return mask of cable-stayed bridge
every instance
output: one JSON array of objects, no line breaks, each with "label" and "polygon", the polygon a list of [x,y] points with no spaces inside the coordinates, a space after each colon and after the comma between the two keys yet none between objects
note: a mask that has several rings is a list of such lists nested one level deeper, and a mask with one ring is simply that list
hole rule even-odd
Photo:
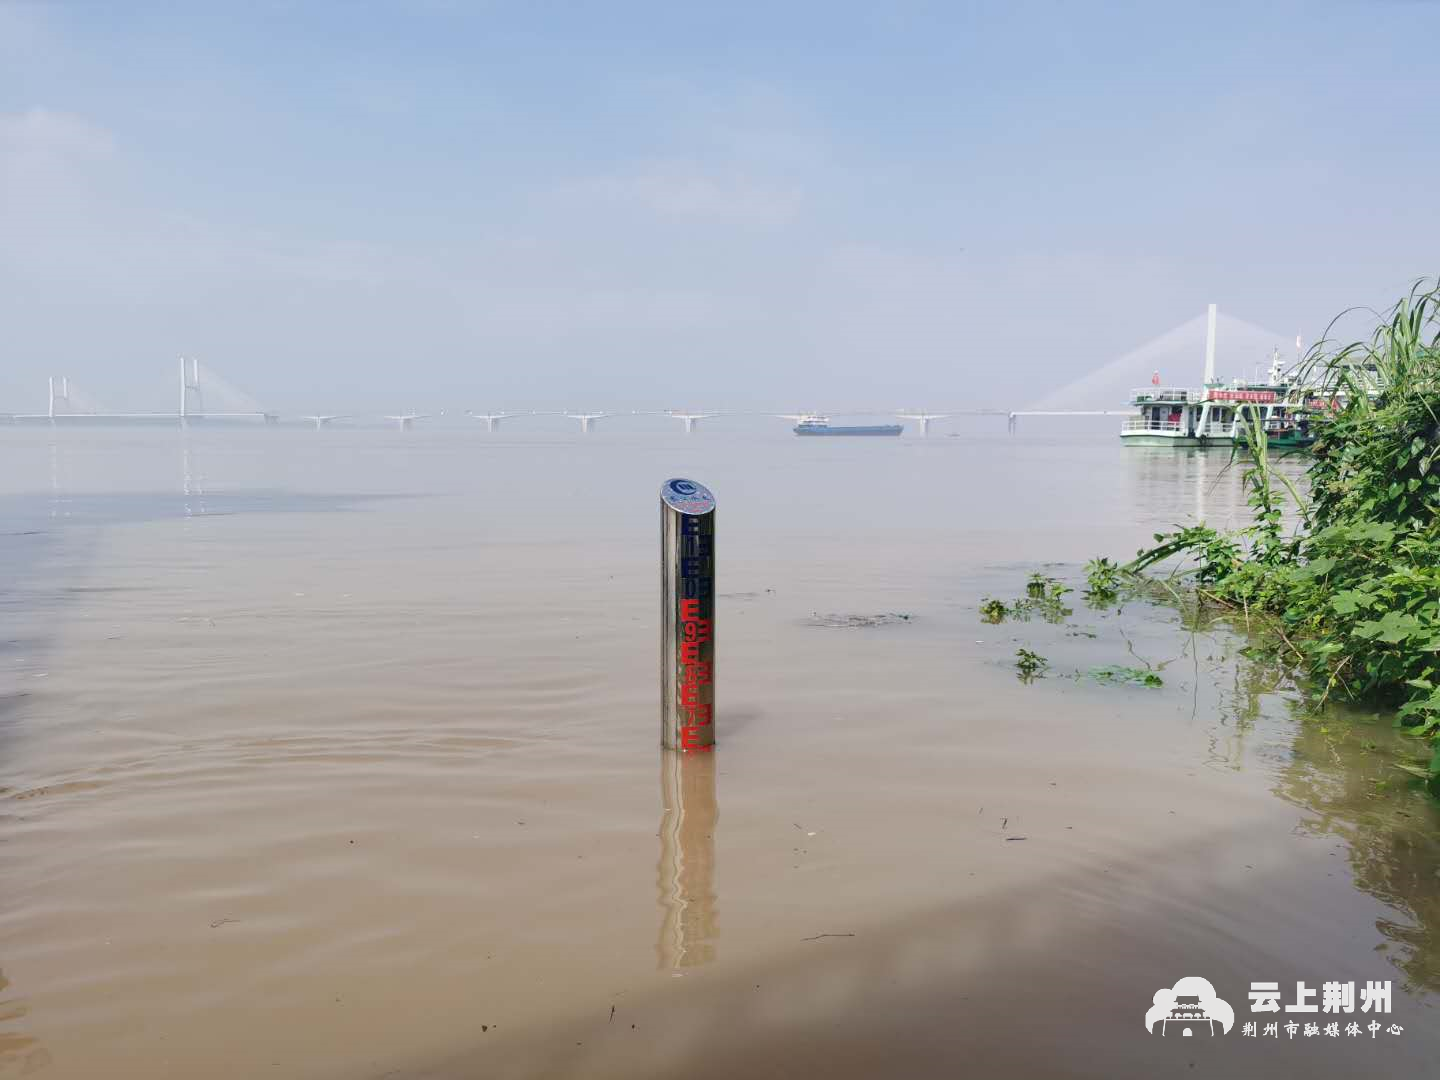
[{"label": "cable-stayed bridge", "polygon": [[[1152,372],[1162,375],[1162,382],[1177,382],[1172,373],[1183,373],[1178,381],[1185,384],[1202,374],[1208,331],[1208,312],[1191,318],[1100,366],[1080,374],[1023,406],[1023,410],[1112,409],[1130,390],[1150,380]],[[1287,336],[1237,318],[1216,311],[1213,371],[1258,381],[1274,352],[1287,344]]]},{"label": "cable-stayed bridge", "polygon": [[48,405],[46,413],[28,414],[9,414],[9,419],[16,422],[47,421],[51,423],[102,422],[177,422],[183,425],[192,421],[219,420],[252,420],[268,424],[276,424],[281,417],[261,408],[254,398],[230,384],[193,358],[182,357],[179,361],[179,396],[177,412],[121,412],[108,409],[83,393],[68,376],[51,376],[48,380]]},{"label": "cable-stayed bridge", "polygon": [[[695,431],[702,421],[734,416],[773,417],[797,422],[824,417],[880,416],[897,418],[917,425],[921,436],[930,435],[931,426],[958,417],[1005,417],[1013,433],[1018,416],[1035,417],[1131,415],[1123,406],[1133,388],[1159,376],[1160,372],[1202,372],[1211,378],[1217,370],[1259,382],[1262,367],[1277,355],[1286,337],[1264,327],[1212,311],[1179,324],[1118,357],[1082,373],[1019,408],[957,407],[938,410],[872,407],[816,409],[796,412],[676,409],[615,412],[576,410],[464,411],[462,415],[484,422],[487,432],[526,417],[563,417],[576,422],[582,434],[590,434],[602,422],[625,416],[662,416],[679,422],[687,433]],[[177,407],[175,412],[123,412],[107,410],[63,375],[49,378],[46,413],[0,414],[0,420],[52,423],[153,423],[254,422],[271,426],[288,420],[313,426],[317,431],[372,420],[405,430],[446,413],[409,410],[377,417],[325,412],[285,417],[261,407],[260,402],[193,358],[180,358]],[[1215,331],[1206,339],[1211,317],[1215,318]]]},{"label": "cable-stayed bridge", "polygon": [[[1113,408],[1124,401],[1146,380],[1159,384],[1163,372],[1196,372],[1198,358],[1203,357],[1201,380],[1208,383],[1220,372],[1228,372],[1237,380],[1261,382],[1263,369],[1275,367],[1287,336],[1253,323],[1220,313],[1212,304],[1205,314],[1196,316],[1156,336],[1116,358],[1077,377],[1009,414],[1009,430],[1014,433],[1018,416],[1045,417],[1087,415],[1132,416],[1132,410]],[[1294,363],[1301,359],[1301,341],[1296,336]],[[1179,381],[1190,383],[1188,375]]]}]

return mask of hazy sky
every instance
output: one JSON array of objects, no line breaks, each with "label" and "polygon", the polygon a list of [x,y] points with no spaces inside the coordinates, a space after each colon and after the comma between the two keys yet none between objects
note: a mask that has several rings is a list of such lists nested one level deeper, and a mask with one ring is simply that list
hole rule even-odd
[{"label": "hazy sky", "polygon": [[[276,410],[513,407],[1021,406],[1218,303],[1228,315],[1309,339],[1345,305],[1387,302],[1415,277],[1440,272],[1439,5],[1427,3],[703,4],[391,3],[0,3],[0,412],[44,407],[44,375],[67,372],[93,397],[115,407],[173,408],[175,356],[191,353]],[[1199,351],[1164,374],[1167,381],[1198,381]]]}]

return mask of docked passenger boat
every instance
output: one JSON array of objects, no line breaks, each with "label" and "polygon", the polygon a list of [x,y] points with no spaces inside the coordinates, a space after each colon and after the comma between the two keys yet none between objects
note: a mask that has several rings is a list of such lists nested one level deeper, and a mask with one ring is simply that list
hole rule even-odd
[{"label": "docked passenger boat", "polygon": [[1214,384],[1197,389],[1153,386],[1132,391],[1130,404],[1138,410],[1137,415],[1126,419],[1120,431],[1126,445],[1227,446],[1244,439],[1244,432],[1257,414],[1267,431],[1274,429],[1277,433],[1296,423],[1288,388],[1284,383],[1246,384],[1238,382],[1230,385]]},{"label": "docked passenger boat", "polygon": [[[1292,410],[1273,418],[1265,424],[1266,445],[1272,450],[1306,449],[1314,443],[1316,436],[1312,423],[1312,414],[1305,410]],[[1236,442],[1248,443],[1248,430],[1242,425],[1236,436]]]},{"label": "docked passenger boat", "polygon": [[1308,437],[1308,420],[1301,432],[1302,398],[1285,377],[1279,350],[1273,352],[1267,380],[1250,382],[1237,379],[1228,384],[1215,378],[1215,305],[1209,305],[1204,378],[1201,388],[1160,386],[1158,372],[1149,387],[1133,390],[1129,404],[1138,411],[1124,421],[1120,434],[1125,445],[1190,447],[1229,446],[1245,439],[1244,433],[1257,417],[1268,432],[1272,430],[1298,444],[1300,439]]}]

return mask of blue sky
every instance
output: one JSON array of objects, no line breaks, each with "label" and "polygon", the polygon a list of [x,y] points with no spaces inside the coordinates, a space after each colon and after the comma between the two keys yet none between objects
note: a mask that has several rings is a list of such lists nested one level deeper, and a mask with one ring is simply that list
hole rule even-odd
[{"label": "blue sky", "polygon": [[[275,409],[502,407],[1022,406],[1217,303],[1230,316],[1310,339],[1345,305],[1386,303],[1418,276],[1440,273],[1440,217],[1434,206],[1440,5],[1428,3],[1274,4],[470,4],[428,3],[190,5],[0,4],[0,411],[42,406],[44,375],[65,372],[107,405],[163,408],[172,396],[174,356],[191,352]],[[1167,382],[1199,376],[1197,357],[1174,357]],[[1248,340],[1221,361],[1250,366],[1257,343]]]}]

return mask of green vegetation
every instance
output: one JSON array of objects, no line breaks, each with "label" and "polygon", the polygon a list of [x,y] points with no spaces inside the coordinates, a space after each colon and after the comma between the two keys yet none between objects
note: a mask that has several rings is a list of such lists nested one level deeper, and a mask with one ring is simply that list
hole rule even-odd
[{"label": "green vegetation", "polygon": [[1090,560],[1085,569],[1087,584],[1086,597],[1092,606],[1106,606],[1117,600],[1124,580],[1124,570],[1107,558],[1102,557]]},{"label": "green vegetation", "polygon": [[[1273,653],[1298,670],[1319,703],[1333,697],[1394,707],[1398,724],[1430,742],[1428,761],[1410,768],[1440,797],[1440,482],[1440,284],[1418,285],[1383,317],[1370,340],[1339,346],[1325,339],[1307,354],[1303,383],[1327,406],[1316,419],[1308,501],[1272,465],[1258,414],[1247,437],[1251,455],[1244,476],[1253,522],[1228,534],[1201,524],[1155,536],[1156,544],[1117,573],[1131,578],[1160,563],[1179,558],[1179,566],[1161,585],[1173,592],[1177,581],[1191,587],[1199,601],[1233,611],[1266,635]],[[1103,583],[1119,587],[1099,559],[1086,568],[1093,595]],[[1296,523],[1287,531],[1283,512],[1287,499]]]},{"label": "green vegetation", "polygon": [[1040,676],[1048,667],[1048,661],[1042,656],[1028,649],[1020,648],[1017,652],[1015,665],[1018,676],[1022,682],[1029,682]]},{"label": "green vegetation", "polygon": [[1009,610],[1003,602],[995,599],[986,598],[980,603],[979,611],[983,621],[993,624],[1001,622],[1009,614]]},{"label": "green vegetation", "polygon": [[1090,678],[1100,682],[1123,684],[1132,684],[1147,687],[1157,688],[1164,685],[1163,678],[1152,670],[1116,665],[1091,668],[1086,674]]},{"label": "green vegetation", "polygon": [[1018,598],[1009,604],[990,598],[983,599],[979,609],[983,621],[997,624],[1009,616],[1024,621],[1038,615],[1047,622],[1060,623],[1073,614],[1073,610],[1064,604],[1064,597],[1073,590],[1054,577],[1038,572],[1032,574],[1027,582],[1025,597]]},{"label": "green vegetation", "polygon": [[[983,622],[997,625],[1009,618],[1025,622],[1036,616],[1051,624],[1064,625],[1073,612],[1063,601],[1073,590],[1055,577],[1039,572],[1031,574],[1026,584],[1026,595],[1008,603],[992,598],[983,599],[978,609]],[[1089,588],[1085,594],[1088,603],[1095,608],[1108,606],[1118,599],[1122,588],[1135,585],[1136,577],[1107,559],[1093,560],[1087,569]],[[1162,686],[1164,681],[1153,672],[1120,666],[1091,669],[1087,674],[1101,682],[1132,683],[1147,686]],[[1017,650],[1015,666],[1020,680],[1028,684],[1050,669],[1048,659],[1024,647]],[[1072,627],[1066,632],[1070,636],[1096,637],[1095,632]]]}]

